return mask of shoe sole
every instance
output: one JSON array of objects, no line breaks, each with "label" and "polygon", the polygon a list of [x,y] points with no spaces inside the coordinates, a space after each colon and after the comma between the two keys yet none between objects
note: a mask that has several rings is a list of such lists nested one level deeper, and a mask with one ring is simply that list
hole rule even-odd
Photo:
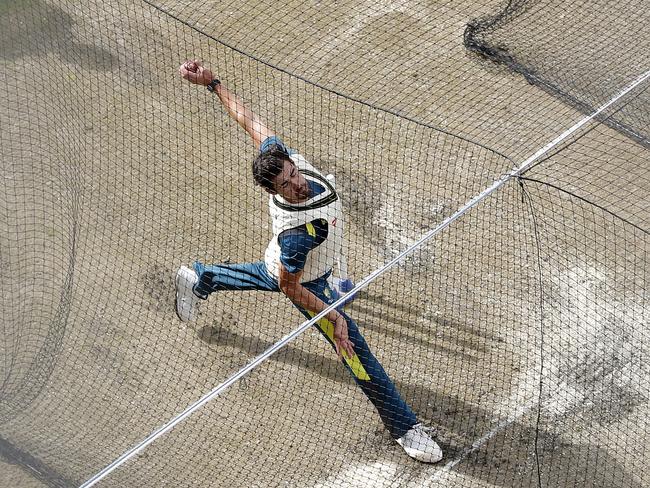
[{"label": "shoe sole", "polygon": [[182,318],[179,312],[178,306],[179,300],[178,301],[179,295],[179,290],[180,286],[179,282],[180,278],[180,270],[178,271],[175,277],[175,293],[176,291],[175,300],[175,311],[177,316],[181,322],[186,323],[191,322],[191,320],[186,320]]},{"label": "shoe sole", "polygon": [[179,280],[180,276],[178,271],[175,277],[175,311],[177,316],[181,322],[186,322],[180,315],[178,308],[179,288]]}]

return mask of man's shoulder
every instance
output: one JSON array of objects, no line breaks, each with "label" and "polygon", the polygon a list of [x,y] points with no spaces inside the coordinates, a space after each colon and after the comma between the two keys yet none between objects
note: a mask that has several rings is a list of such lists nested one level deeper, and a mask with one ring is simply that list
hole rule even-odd
[{"label": "man's shoulder", "polygon": [[263,152],[269,150],[273,145],[278,146],[291,157],[292,156],[298,153],[293,149],[287,147],[280,137],[276,135],[273,135],[268,137],[262,142],[258,151]]}]

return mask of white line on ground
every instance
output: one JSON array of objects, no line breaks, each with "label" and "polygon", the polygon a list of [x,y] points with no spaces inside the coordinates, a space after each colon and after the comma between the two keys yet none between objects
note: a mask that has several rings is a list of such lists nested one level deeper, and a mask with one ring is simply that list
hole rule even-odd
[{"label": "white line on ground", "polygon": [[[500,432],[510,426],[536,406],[536,402],[532,402],[519,407],[493,429],[480,438],[476,440],[469,446],[456,458],[446,464],[443,468],[438,471],[430,478],[429,483],[436,483],[442,480],[451,470],[465,459],[471,454],[481,448],[491,439]],[[432,484],[426,486],[433,486]]]}]

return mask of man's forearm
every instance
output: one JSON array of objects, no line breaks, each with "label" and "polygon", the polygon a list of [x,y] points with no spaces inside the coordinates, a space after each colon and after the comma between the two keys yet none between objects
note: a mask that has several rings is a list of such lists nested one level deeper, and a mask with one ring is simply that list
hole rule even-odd
[{"label": "man's forearm", "polygon": [[[308,289],[301,284],[300,279],[302,275],[302,271],[295,273],[289,273],[284,266],[280,264],[279,284],[280,288],[293,303],[312,313],[320,313],[329,306]],[[334,325],[334,330],[333,341],[338,355],[342,358],[344,353],[349,357],[355,356],[354,345],[349,338],[347,321],[345,317],[335,309],[328,311],[326,318]]]},{"label": "man's forearm", "polygon": [[241,127],[245,129],[253,139],[254,144],[259,148],[263,141],[267,138],[275,135],[259,118],[259,117],[246,106],[241,98],[231,92],[216,79],[212,71],[202,65],[200,61],[196,60],[192,61],[188,60],[179,67],[179,72],[182,78],[186,79],[192,83],[208,87],[211,92],[216,93],[222,103],[231,117],[235,119]]},{"label": "man's forearm", "polygon": [[257,147],[268,137],[273,134],[253,111],[246,106],[242,98],[228,90],[223,84],[219,84],[214,91],[218,96],[230,116],[243,128],[250,134]]},{"label": "man's forearm", "polygon": [[[282,292],[295,304],[311,312],[319,313],[326,309],[328,305],[305,287],[298,283],[289,286],[281,287]],[[329,312],[326,316],[327,319],[333,323],[335,323],[340,313],[335,309]]]}]

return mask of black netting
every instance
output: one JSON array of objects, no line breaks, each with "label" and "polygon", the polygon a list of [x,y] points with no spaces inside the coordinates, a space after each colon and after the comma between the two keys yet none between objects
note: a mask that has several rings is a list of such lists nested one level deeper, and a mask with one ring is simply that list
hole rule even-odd
[{"label": "black netting", "polygon": [[[645,34],[650,18],[647,8],[640,4],[635,6],[621,2],[600,1],[578,2],[511,0],[500,12],[470,22],[465,32],[465,44],[468,48],[525,76],[528,81],[587,114],[591,114],[600,106],[608,101],[616,91],[647,70],[647,53],[650,48],[650,40]],[[628,101],[615,117],[609,117],[604,123],[634,140],[646,148],[650,145],[649,97],[646,90]]]},{"label": "black netting", "polygon": [[[0,227],[2,387],[0,391],[0,487],[79,486],[236,372],[305,320],[281,291],[221,290],[210,294],[195,322],[181,322],[175,312],[176,271],[194,260],[229,267],[262,259],[272,234],[267,195],[252,181],[251,164],[257,153],[250,136],[224,109],[222,87],[214,94],[179,78],[178,65],[197,57],[270,128],[325,175],[333,174],[345,217],[345,256],[350,277],[359,282],[458,212],[468,201],[526,160],[530,164],[357,294],[346,308],[401,397],[442,448],[445,457],[437,464],[423,464],[408,457],[330,346],[314,326],[103,479],[97,486],[484,487],[650,487],[647,416],[650,408],[648,314],[648,85],[646,9],[626,3],[592,2],[383,2],[124,2],[30,0],[0,4]],[[384,384],[371,392],[392,423],[408,422]],[[568,129],[612,100],[612,105],[574,132]],[[336,261],[329,288],[346,267]],[[553,139],[549,151],[530,158]]]}]

